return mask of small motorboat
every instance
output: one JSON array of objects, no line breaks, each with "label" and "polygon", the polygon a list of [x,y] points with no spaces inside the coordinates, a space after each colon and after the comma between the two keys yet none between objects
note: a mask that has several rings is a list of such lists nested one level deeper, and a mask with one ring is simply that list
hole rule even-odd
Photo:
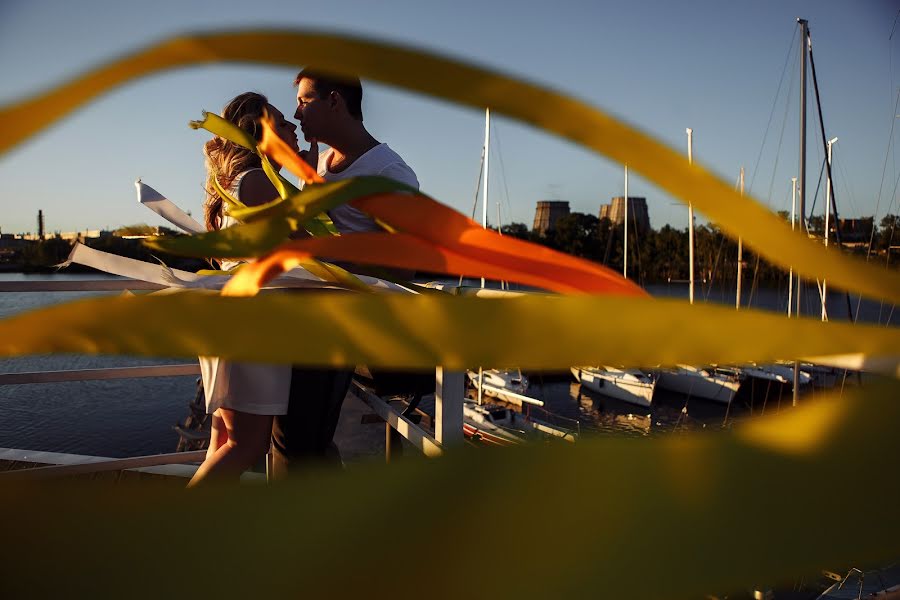
[{"label": "small motorboat", "polygon": [[557,439],[574,442],[577,436],[575,432],[546,422],[528,417],[507,407],[495,404],[478,404],[473,401],[465,400],[463,408],[463,430],[466,437],[489,445],[504,446],[534,441],[543,441]]},{"label": "small motorboat", "polygon": [[528,379],[518,370],[483,369],[481,373],[481,377],[479,382],[479,372],[472,370],[467,371],[468,378],[477,393],[480,384],[483,395],[496,398],[515,405],[532,404],[542,406],[544,402],[525,396],[529,383]]}]

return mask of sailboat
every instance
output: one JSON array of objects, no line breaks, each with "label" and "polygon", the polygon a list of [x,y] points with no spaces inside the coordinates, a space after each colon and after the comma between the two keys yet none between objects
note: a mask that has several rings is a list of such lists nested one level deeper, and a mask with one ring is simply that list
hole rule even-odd
[{"label": "sailboat", "polygon": [[[795,377],[793,365],[787,364],[776,363],[774,364],[759,365],[755,364],[746,366],[741,370],[746,377],[769,383],[778,384],[786,387],[795,385]],[[800,369],[796,382],[800,388],[808,387],[812,382],[812,378],[810,374]]]},{"label": "sailboat", "polygon": [[[830,228],[829,220],[833,213],[836,222],[838,217],[832,183],[832,147],[838,140],[837,136],[827,141],[816,78],[816,72],[807,20],[798,17],[797,22],[800,28],[800,99],[799,180],[798,185],[794,185],[796,179],[792,179],[792,199],[791,226],[794,227],[794,198],[798,198],[798,225],[801,231],[808,231],[806,220],[806,125],[807,59],[809,59],[819,117],[821,140],[826,153],[825,167],[827,171],[824,244],[828,247]],[[839,378],[835,369],[814,365],[802,364],[798,361],[791,365],[779,364],[747,367],[744,371],[750,377],[783,385],[792,384],[793,404],[797,404],[800,391],[816,383],[821,387],[833,386]],[[803,287],[800,277],[794,278],[791,270],[789,285],[788,314],[790,318],[793,302],[797,317],[801,316],[801,295]],[[823,279],[819,292],[821,299],[821,317],[823,321],[828,321],[826,301],[827,285]],[[836,228],[837,240],[840,244],[840,229]]]},{"label": "sailboat", "polygon": [[[673,370],[659,372],[659,384],[661,388],[681,393],[691,397],[701,398],[729,405],[739,391],[744,379],[740,371],[718,368],[714,366],[700,367],[685,365],[679,365]],[[689,293],[690,303],[694,301],[694,218],[692,204],[689,203],[689,277],[690,289]],[[693,130],[687,127],[686,131],[688,142],[688,162],[693,163]],[[736,304],[740,305],[740,278],[741,260],[739,255],[738,264],[738,286]],[[743,193],[743,168],[741,174],[741,190]],[[739,241],[739,254],[741,251],[741,246]]]},{"label": "sailboat", "polygon": [[581,384],[582,388],[644,407],[650,407],[651,405],[656,384],[656,376],[637,369],[625,369],[609,366],[600,367],[572,367],[571,371],[576,380]]},{"label": "sailboat", "polygon": [[[650,406],[657,381],[657,376],[638,369],[626,369],[610,366],[590,367],[571,367],[572,374],[583,388],[625,401],[646,407]],[[624,236],[623,277],[628,278],[628,235],[629,213],[628,182],[628,168],[625,164],[624,199]]]},{"label": "sailboat", "polygon": [[558,440],[575,442],[578,436],[577,432],[537,419],[524,415],[504,406],[495,404],[480,404],[466,399],[463,406],[463,433],[468,438],[487,445],[506,446],[535,441],[547,441]]},{"label": "sailboat", "polygon": [[[486,395],[517,405],[530,404],[543,406],[543,402],[524,395],[528,386],[528,379],[518,370],[492,369],[467,370],[467,376],[477,391],[479,403],[482,397]],[[486,230],[487,224],[490,142],[490,108],[485,109],[485,134],[483,150],[483,168],[482,225]],[[481,288],[485,288],[485,279],[481,278]],[[499,204],[498,207],[498,232],[500,227],[499,220]]]},{"label": "sailboat", "polygon": [[658,375],[658,387],[677,392],[692,397],[705,399],[726,404],[730,403],[738,392],[743,382],[744,378],[740,372],[712,367],[703,368],[687,365],[679,365],[673,370],[661,370]]},{"label": "sailboat", "polygon": [[525,403],[543,405],[540,401],[525,396],[529,383],[528,379],[517,369],[487,369],[480,372],[468,369],[467,376],[470,382],[476,390],[481,386],[483,395],[497,398],[504,401],[519,405]]}]

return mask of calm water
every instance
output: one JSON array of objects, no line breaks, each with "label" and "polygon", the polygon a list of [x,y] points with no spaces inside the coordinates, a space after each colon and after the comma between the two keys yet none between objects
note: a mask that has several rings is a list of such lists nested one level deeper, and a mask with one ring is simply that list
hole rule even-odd
[{"label": "calm water", "polygon": [[[172,427],[184,419],[195,392],[195,377],[173,377],[108,381],[0,386],[0,447],[119,457],[174,451],[178,438]],[[647,410],[590,392],[582,392],[575,382],[532,375],[529,395],[544,401],[547,409],[564,418],[578,421],[581,429],[640,435],[676,430],[721,427],[726,421],[726,407],[657,389],[652,409]],[[75,355],[52,355],[0,360],[0,373],[178,363],[181,359],[155,359]],[[104,294],[81,292],[40,293],[0,293],[0,318],[62,301]],[[733,403],[727,415],[728,421],[778,409],[778,399],[773,396],[764,404],[743,400]],[[763,290],[753,295],[753,305],[772,310],[785,310],[787,291]],[[884,323],[893,317],[892,307],[864,301],[860,309],[860,320]],[[97,279],[96,275],[40,275],[0,274],[0,280],[52,279],[56,280]],[[696,299],[730,304],[734,302],[733,291],[697,289]],[[687,297],[686,284],[650,286],[649,291],[656,296]],[[831,319],[846,319],[846,302],[842,294],[829,293],[829,308]],[[818,315],[821,310],[813,287],[805,295],[809,301],[805,313]],[[542,417],[539,410],[532,409],[534,416]],[[852,306],[855,311],[857,299],[853,297]]]},{"label": "calm water", "polygon": [[751,416],[771,413],[790,406],[792,401],[790,389],[770,389],[767,397],[763,390],[753,398],[745,391],[735,398],[730,407],[700,398],[691,398],[682,394],[659,388],[654,390],[652,407],[644,408],[584,389],[573,381],[549,380],[541,381],[541,376],[532,374],[528,395],[545,402],[544,408],[529,407],[521,409],[535,417],[569,428],[577,427],[583,434],[596,433],[643,436],[663,433],[728,427]]},{"label": "calm water", "polygon": [[[179,437],[171,427],[186,417],[188,403],[194,398],[195,377],[159,378],[0,386],[0,447],[117,457],[123,457],[174,451]],[[4,373],[184,363],[184,359],[158,359],[56,354],[0,360],[0,372]],[[0,319],[28,310],[72,299],[111,294],[91,292],[0,293]],[[97,279],[98,275],[40,275],[0,274],[0,281]]]}]

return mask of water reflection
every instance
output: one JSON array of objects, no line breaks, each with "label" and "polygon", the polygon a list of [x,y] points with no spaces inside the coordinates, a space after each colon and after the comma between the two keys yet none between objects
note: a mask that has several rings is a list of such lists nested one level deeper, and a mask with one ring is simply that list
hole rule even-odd
[{"label": "water reflection", "polygon": [[[532,378],[532,384],[527,394],[544,402],[544,410],[564,418],[577,420],[582,433],[596,433],[643,436],[653,434],[727,427],[734,422],[751,414],[751,405],[742,400],[736,400],[730,406],[656,388],[651,408],[645,408],[581,388],[578,383],[558,380],[548,381],[539,376]],[[547,418],[540,409],[526,407],[522,410],[540,418]]]}]

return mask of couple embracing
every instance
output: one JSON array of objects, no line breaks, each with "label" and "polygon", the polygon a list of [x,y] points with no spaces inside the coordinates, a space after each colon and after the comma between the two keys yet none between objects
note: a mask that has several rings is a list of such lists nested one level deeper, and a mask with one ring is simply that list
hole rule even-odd
[{"label": "couple embracing", "polygon": [[[353,373],[350,369],[317,369],[233,361],[203,356],[200,361],[208,413],[212,414],[212,433],[207,457],[188,486],[211,480],[232,480],[261,460],[271,446],[273,450],[273,475],[280,478],[311,461],[341,461],[333,437]],[[339,79],[307,69],[300,72],[293,82],[297,88],[297,107],[294,115],[310,148],[301,152],[295,126],[262,95],[251,91],[238,96],[226,105],[221,116],[261,140],[259,120],[266,111],[273,117],[275,132],[328,182],[360,176],[383,176],[418,188],[417,176],[398,154],[372,136],[363,124],[362,87],[358,79]],[[204,145],[208,175],[205,213],[207,230],[217,230],[234,224],[234,220],[223,214],[223,206],[212,179],[247,206],[264,204],[277,197],[277,192],[261,168],[260,159],[253,152],[217,136]],[[340,234],[381,230],[367,215],[349,205],[341,205],[327,213]],[[330,146],[320,154],[318,143]],[[316,343],[312,340],[299,340],[295,343]]]}]

